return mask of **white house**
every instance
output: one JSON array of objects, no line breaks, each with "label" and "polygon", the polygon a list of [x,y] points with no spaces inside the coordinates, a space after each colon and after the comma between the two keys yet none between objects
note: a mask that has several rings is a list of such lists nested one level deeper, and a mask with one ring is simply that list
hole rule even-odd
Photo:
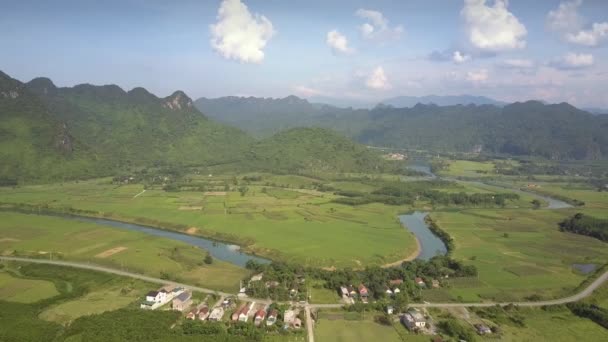
[{"label": "white house", "polygon": [[224,309],[221,307],[215,307],[211,312],[208,318],[209,321],[220,321],[222,318],[224,314]]},{"label": "white house", "polygon": [[167,299],[167,292],[163,290],[159,290],[161,291],[150,291],[146,296],[146,302],[162,303],[166,301]]}]

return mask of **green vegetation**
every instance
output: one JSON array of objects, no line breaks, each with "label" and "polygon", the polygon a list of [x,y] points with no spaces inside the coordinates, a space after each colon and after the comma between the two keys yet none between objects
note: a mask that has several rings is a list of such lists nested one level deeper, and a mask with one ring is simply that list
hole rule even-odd
[{"label": "green vegetation", "polygon": [[58,295],[59,293],[52,282],[41,280],[27,279],[16,277],[6,272],[0,271],[0,287],[3,291],[0,291],[0,300],[23,303],[32,303]]},{"label": "green vegetation", "polygon": [[512,301],[521,300],[536,294],[543,298],[548,298],[567,295],[586,278],[572,270],[572,263],[591,263],[602,265],[608,256],[608,251],[602,242],[588,237],[563,233],[556,229],[558,223],[572,210],[525,210],[507,209],[501,210],[479,209],[469,209],[457,212],[434,212],[429,215],[436,224],[453,238],[455,247],[451,255],[456,259],[478,267],[478,277],[466,281],[454,279],[450,280],[451,285],[441,291],[455,299],[461,299],[465,301],[479,301],[480,298],[501,301]]},{"label": "green vegetation", "polygon": [[392,326],[387,326],[379,324],[373,321],[373,318],[356,320],[346,320],[332,317],[332,318],[321,319],[316,325],[315,330],[315,340],[322,342],[339,341],[343,342],[368,341],[401,341],[400,336]]},{"label": "green vegetation", "polygon": [[[65,218],[20,214],[21,213],[0,212],[0,252],[6,255],[53,258],[89,262],[149,275],[157,278],[164,274],[169,278],[220,290],[235,291],[238,287],[239,280],[247,275],[246,270],[225,262],[215,261],[211,264],[203,263],[207,252],[181,242],[155,237],[142,233],[122,230],[106,226],[71,220]],[[93,294],[84,301],[95,302],[103,293]],[[118,289],[107,289],[111,292]],[[97,305],[107,305],[101,302]]]},{"label": "green vegetation", "polygon": [[[134,198],[144,190],[140,184],[114,185],[107,179],[0,189],[0,195],[5,203],[28,203],[27,210],[55,210],[90,216],[97,216],[165,228],[239,244],[246,251],[279,260],[324,267],[358,266],[371,264],[382,265],[407,258],[416,248],[415,239],[400,225],[397,216],[404,208],[373,203],[355,208],[331,202],[338,196],[316,190],[317,184],[321,181],[300,176],[278,176],[262,174],[260,181],[245,181],[241,175],[212,176],[192,174],[184,184],[192,188],[204,187],[206,191],[188,190],[168,192],[149,185],[144,193]],[[126,266],[131,267],[131,257],[138,255],[132,247],[114,256],[124,261]],[[268,193],[271,188],[295,194],[278,198]],[[235,189],[246,185],[250,190],[243,196]],[[139,240],[132,242],[142,247],[149,243]],[[215,261],[209,268],[215,267],[219,263]],[[347,239],[349,243],[335,243]]]},{"label": "green vegetation", "polygon": [[578,213],[570,218],[559,223],[560,230],[593,237],[605,242],[608,242],[608,220],[604,219],[599,219],[587,216],[581,213]]},{"label": "green vegetation", "polygon": [[565,103],[546,105],[537,101],[510,104],[503,107],[485,105],[455,106],[417,105],[411,108],[396,108],[381,105],[369,110],[313,105],[304,100],[293,97],[277,100],[229,97],[215,100],[202,99],[197,102],[197,106],[217,119],[259,135],[265,135],[288,127],[315,126],[326,127],[347,134],[355,140],[368,145],[442,151],[457,151],[468,152],[480,149],[484,152],[531,156],[540,156],[550,159],[585,159],[592,160],[604,158],[608,155],[608,139],[604,133],[608,120],[601,116],[594,116]]}]

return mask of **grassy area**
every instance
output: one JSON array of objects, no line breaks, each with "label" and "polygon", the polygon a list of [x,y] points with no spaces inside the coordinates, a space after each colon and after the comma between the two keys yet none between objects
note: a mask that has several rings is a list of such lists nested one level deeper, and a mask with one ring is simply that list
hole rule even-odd
[{"label": "grassy area", "polygon": [[310,295],[311,296],[310,301],[312,303],[337,303],[341,300],[336,291],[330,290],[323,287],[323,281],[317,281],[311,280],[311,283],[309,287]]},{"label": "grassy area", "polygon": [[[507,325],[501,325],[502,335],[500,341],[519,341],[523,342],[542,341],[604,341],[608,340],[608,331],[592,321],[588,319],[578,317],[573,314],[567,309],[561,309],[553,311],[544,311],[540,309],[525,310],[523,314],[525,318],[525,327],[518,327]],[[487,338],[488,341],[497,339]]]},{"label": "grassy area", "polygon": [[0,253],[7,255],[22,255],[40,257],[50,257],[89,262],[127,270],[156,277],[167,276],[173,279],[221,290],[236,291],[240,280],[248,274],[245,269],[217,260],[211,265],[207,265],[202,262],[206,252],[188,244],[136,232],[56,217],[42,216],[5,212],[0,212]]},{"label": "grassy area", "polygon": [[65,324],[70,322],[79,317],[89,315],[115,310],[128,306],[133,303],[137,303],[141,301],[145,293],[155,287],[147,287],[142,283],[138,283],[139,287],[135,288],[118,284],[118,286],[103,287],[97,290],[92,291],[81,297],[53,306],[49,307],[42,311],[39,317],[45,320]]},{"label": "grassy area", "polygon": [[[135,198],[142,190],[142,185],[114,186],[107,180],[93,180],[84,182],[29,186],[14,189],[2,188],[0,194],[4,202],[44,205],[55,208],[70,207],[91,211],[120,220],[162,224],[164,222],[187,229],[194,226],[199,234],[209,237],[232,241],[245,246],[246,250],[277,259],[286,260],[317,266],[347,266],[356,267],[362,264],[383,264],[408,257],[416,247],[415,241],[399,223],[396,216],[405,209],[376,203],[355,207],[330,202],[335,196],[331,194],[299,189],[299,184],[312,181],[307,177],[273,176],[258,184],[248,185],[248,190],[243,197],[237,190],[209,194],[193,191],[170,192],[150,189]],[[263,183],[289,183],[290,188],[276,189]],[[230,176],[219,177],[213,176],[218,185],[233,181]]]},{"label": "grassy area", "polygon": [[334,320],[326,319],[318,321],[315,328],[315,340],[322,342],[328,341],[343,342],[353,342],[382,341],[384,342],[401,341],[401,338],[393,326],[386,326],[376,323],[369,319],[363,320],[351,320],[337,319]]},{"label": "grassy area", "polygon": [[448,160],[449,165],[447,169],[441,171],[442,175],[454,177],[458,177],[477,178],[490,176],[494,175],[495,167],[494,162],[490,161],[486,162],[482,162],[463,160]]},{"label": "grassy area", "polygon": [[59,294],[53,282],[43,280],[25,279],[14,276],[4,271],[0,271],[0,300],[3,300],[22,303],[32,303],[41,300],[53,297]]},{"label": "grassy area", "polygon": [[437,224],[454,238],[455,245],[454,258],[465,260],[478,268],[479,276],[475,279],[451,279],[452,287],[444,290],[455,299],[459,297],[466,301],[477,301],[481,298],[509,301],[522,299],[533,294],[545,297],[563,296],[578,286],[586,278],[572,270],[572,263],[587,263],[604,264],[608,258],[608,250],[605,243],[589,237],[559,232],[557,223],[572,214],[575,209],[563,210],[506,210],[479,209],[454,212],[435,212],[430,214]]}]

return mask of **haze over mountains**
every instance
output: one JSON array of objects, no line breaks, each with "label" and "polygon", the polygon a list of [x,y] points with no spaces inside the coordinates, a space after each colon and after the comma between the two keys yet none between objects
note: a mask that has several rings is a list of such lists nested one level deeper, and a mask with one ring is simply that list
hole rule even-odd
[{"label": "haze over mountains", "polygon": [[269,135],[286,128],[302,126],[319,126],[333,129],[346,135],[363,144],[390,147],[428,149],[446,151],[464,151],[481,150],[493,153],[501,153],[517,155],[535,155],[553,159],[599,159],[608,155],[608,138],[605,132],[608,128],[608,117],[591,115],[566,103],[548,105],[538,101],[531,101],[500,106],[485,104],[456,105],[444,106],[417,104],[410,108],[397,108],[381,104],[372,109],[354,109],[315,104],[293,96],[282,99],[275,99],[226,97],[214,99],[200,99],[195,102],[195,106],[212,118],[238,127],[260,137]]}]

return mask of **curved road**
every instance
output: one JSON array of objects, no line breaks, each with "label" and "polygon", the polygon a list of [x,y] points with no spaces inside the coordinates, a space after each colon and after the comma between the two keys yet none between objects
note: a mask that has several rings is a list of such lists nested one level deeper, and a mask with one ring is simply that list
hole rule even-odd
[{"label": "curved road", "polygon": [[[162,285],[171,284],[178,286],[183,287],[192,291],[213,294],[217,294],[221,296],[235,296],[231,294],[206,288],[179,283],[129,272],[96,265],[66,261],[0,256],[0,260],[46,264],[90,270],[124,276]],[[408,304],[412,307],[427,308],[470,307],[488,307],[497,305],[504,306],[512,304],[517,306],[534,307],[565,304],[578,301],[592,294],[599,286],[608,281],[608,271],[606,271],[585,288],[581,291],[571,296],[557,299],[542,301],[510,302],[490,302],[468,303],[414,303]],[[314,341],[313,323],[310,312],[311,309],[334,308],[340,308],[345,304],[306,304],[304,307],[306,315],[306,323],[310,342]],[[266,299],[248,298],[241,298],[241,300],[267,304],[272,302]]]},{"label": "curved road", "polygon": [[[226,297],[229,296],[235,296],[237,295],[228,293],[191,285],[176,282],[147,276],[139,274],[91,264],[65,261],[14,257],[0,256],[0,260],[24,262],[40,264],[47,264],[68,267],[91,270],[106,273],[137,279],[156,284],[167,285],[169,284],[191,290],[191,291],[211,294],[215,294]],[[242,298],[239,297],[240,300],[259,303],[270,304],[271,300],[246,297]]]}]

